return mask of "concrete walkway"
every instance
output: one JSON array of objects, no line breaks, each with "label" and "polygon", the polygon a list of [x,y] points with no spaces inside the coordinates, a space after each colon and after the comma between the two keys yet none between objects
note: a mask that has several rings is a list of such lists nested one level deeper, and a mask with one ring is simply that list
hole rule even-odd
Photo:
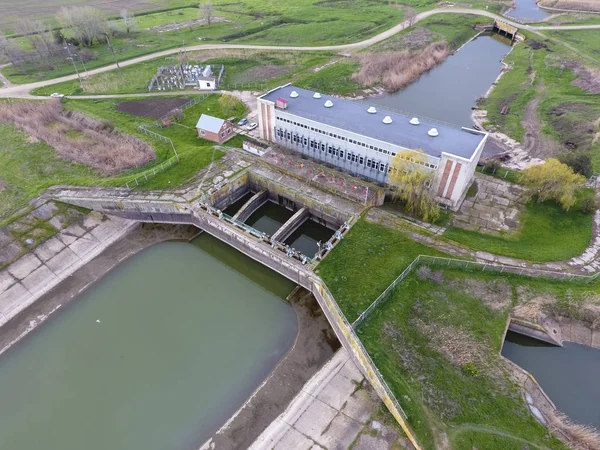
[{"label": "concrete walkway", "polygon": [[126,234],[137,222],[115,217],[104,216],[99,214],[89,214],[81,225],[74,224],[62,230],[31,252],[25,255],[0,272],[0,326],[17,315],[76,271],[101,253],[110,245]]},{"label": "concrete walkway", "polygon": [[382,430],[386,427],[380,423],[373,424],[370,420],[380,402],[346,351],[343,347],[333,357],[317,374],[310,379],[284,412],[274,421],[267,428],[250,447],[250,450],[301,450],[365,448],[384,450],[390,448],[411,448],[396,430]]},{"label": "concrete walkway", "polygon": [[[205,44],[185,47],[186,52],[219,49],[277,50],[286,51],[338,51],[357,50],[368,47],[387,39],[402,31],[411,24],[407,21],[403,21],[397,25],[377,35],[365,40],[350,44],[323,46],[288,46],[233,44]],[[420,13],[412,20],[414,24],[436,14],[469,14],[487,17],[496,20],[500,20],[514,26],[537,34],[545,38],[540,31],[555,30],[577,30],[600,29],[600,25],[575,25],[535,26],[517,23],[507,18],[484,10],[466,8],[444,7],[434,9]],[[55,79],[20,85],[13,85],[0,90],[0,98],[36,98],[28,94],[30,90],[58,83],[77,79],[77,75],[73,74]],[[182,48],[175,48],[146,55],[120,62],[120,67],[125,67],[142,62],[179,53]],[[87,71],[88,75],[93,75],[116,69],[116,64],[110,65]],[[596,62],[596,60],[587,55],[581,54],[583,56]],[[565,43],[555,40],[561,44],[571,48]]]}]

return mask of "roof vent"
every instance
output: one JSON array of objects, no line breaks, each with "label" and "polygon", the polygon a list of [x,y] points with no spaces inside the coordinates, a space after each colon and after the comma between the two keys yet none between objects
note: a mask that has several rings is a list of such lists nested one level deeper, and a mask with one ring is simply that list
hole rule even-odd
[{"label": "roof vent", "polygon": [[377,111],[375,107],[372,106],[368,108],[367,112],[371,114],[375,114]]},{"label": "roof vent", "polygon": [[299,95],[296,91],[292,91],[290,94],[290,97],[293,98],[297,98]]},{"label": "roof vent", "polygon": [[432,128],[428,131],[428,135],[432,137],[435,137],[439,135],[439,133],[437,129],[436,128]]},{"label": "roof vent", "polygon": [[411,119],[409,123],[413,125],[419,125],[420,123],[419,119],[416,117],[415,117]]},{"label": "roof vent", "polygon": [[330,101],[332,100],[327,100],[324,104],[325,107],[327,108],[331,108],[333,106],[333,102]]},{"label": "roof vent", "polygon": [[313,95],[313,98],[318,99],[322,98],[321,97],[321,94],[317,92],[316,91]]},{"label": "roof vent", "polygon": [[384,120],[383,118],[383,122],[384,124],[388,124],[392,123],[392,118],[389,116],[385,116]]}]

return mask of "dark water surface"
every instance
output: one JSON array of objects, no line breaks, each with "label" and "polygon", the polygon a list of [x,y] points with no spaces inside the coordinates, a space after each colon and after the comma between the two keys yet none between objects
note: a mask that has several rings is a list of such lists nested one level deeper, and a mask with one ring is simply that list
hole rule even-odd
[{"label": "dark water surface", "polygon": [[513,17],[525,21],[539,21],[543,20],[549,16],[550,14],[538,6],[535,0],[513,0],[516,5],[516,8],[510,10],[507,14],[509,17]]},{"label": "dark water surface", "polygon": [[296,231],[289,236],[285,243],[291,247],[299,251],[310,258],[314,257],[318,249],[317,243],[320,241],[323,245],[333,235],[334,231],[309,219],[304,222]]},{"label": "dark water surface", "polygon": [[271,201],[268,201],[260,207],[246,220],[246,224],[262,232],[272,235],[294,214],[294,212]]},{"label": "dark water surface", "polygon": [[78,299],[0,357],[0,448],[10,450],[195,450],[237,410],[291,347],[297,333],[295,311],[282,299],[294,288],[292,283],[204,233],[192,243],[168,242],[157,244],[132,257],[82,293]]},{"label": "dark water surface", "polygon": [[485,94],[500,73],[502,68],[501,61],[512,48],[496,36],[479,36],[450,57],[439,66],[424,74],[415,82],[397,93],[387,95],[377,98],[370,98],[367,102],[397,110],[405,111],[407,114],[434,119],[460,126],[472,127],[471,113],[477,99]]},{"label": "dark water surface", "polygon": [[564,342],[564,347],[557,347],[514,333],[508,332],[502,351],[503,355],[533,375],[557,407],[573,420],[579,423],[594,426],[600,430],[600,350],[570,342]]}]

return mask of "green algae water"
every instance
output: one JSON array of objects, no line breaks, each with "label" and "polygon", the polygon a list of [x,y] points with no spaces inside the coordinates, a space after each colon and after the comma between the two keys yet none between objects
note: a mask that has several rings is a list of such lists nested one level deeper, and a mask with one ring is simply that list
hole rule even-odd
[{"label": "green algae water", "polygon": [[168,242],[157,244],[128,259],[81,294],[78,299],[0,357],[0,449],[15,450],[195,450],[219,428],[244,402],[291,347],[297,333],[297,323],[294,311],[283,299],[295,287],[287,280],[204,233],[192,242]]}]

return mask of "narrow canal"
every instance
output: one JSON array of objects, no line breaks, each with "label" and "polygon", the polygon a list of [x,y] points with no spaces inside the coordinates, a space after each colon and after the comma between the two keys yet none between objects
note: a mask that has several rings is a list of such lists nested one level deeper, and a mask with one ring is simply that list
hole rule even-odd
[{"label": "narrow canal", "polygon": [[246,224],[260,231],[269,235],[273,235],[285,222],[293,216],[294,212],[271,201],[268,201],[260,207],[246,220]]},{"label": "narrow canal", "polygon": [[405,111],[409,114],[438,120],[460,126],[472,127],[471,113],[477,99],[485,94],[500,73],[502,68],[501,61],[511,49],[510,43],[498,36],[482,35],[467,44],[439,66],[424,74],[415,82],[398,92],[380,97],[369,98],[369,102],[400,111]]},{"label": "narrow canal", "polygon": [[554,346],[508,331],[502,351],[502,355],[509,359],[533,375],[550,398],[559,409],[573,420],[581,424],[593,426],[600,430],[600,383],[600,350],[570,342],[564,342],[564,347]]},{"label": "narrow canal", "polygon": [[0,437],[2,449],[19,450],[45,449],[50,450],[195,450],[235,412],[293,345],[298,327],[295,313],[283,299],[294,287],[292,283],[204,233],[192,242],[166,242],[154,245],[129,259],[81,294],[79,298],[0,357]]},{"label": "narrow canal", "polygon": [[521,20],[525,22],[536,22],[541,21],[547,18],[550,14],[545,11],[538,6],[536,0],[512,0],[515,7],[510,9],[507,14],[507,16],[515,18]]},{"label": "narrow canal", "polygon": [[285,243],[291,247],[299,251],[303,254],[311,258],[318,252],[318,243],[324,244],[328,240],[330,239],[334,232],[326,227],[317,223],[309,218],[293,233],[286,239]]}]

